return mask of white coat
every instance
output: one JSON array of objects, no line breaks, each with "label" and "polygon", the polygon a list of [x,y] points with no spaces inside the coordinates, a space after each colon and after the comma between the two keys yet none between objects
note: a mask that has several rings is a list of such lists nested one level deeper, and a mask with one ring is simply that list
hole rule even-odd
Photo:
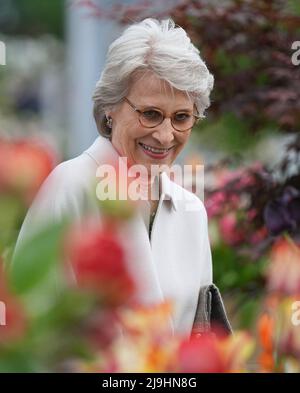
[{"label": "white coat", "polygon": [[[189,336],[192,329],[196,311],[199,291],[200,287],[212,283],[212,260],[208,234],[206,209],[199,198],[170,180],[165,172],[161,176],[161,194],[150,241],[147,228],[141,213],[136,218],[127,228],[127,238],[132,239],[132,245],[128,249],[130,256],[130,269],[136,281],[138,299],[143,304],[154,304],[167,300],[171,300],[174,306],[170,321],[170,326],[173,332]],[[90,190],[91,180],[96,180],[96,172],[99,165],[107,163],[106,159],[111,156],[118,157],[117,153],[108,139],[99,136],[91,146],[79,156],[59,164],[48,177],[42,186],[26,216],[20,232],[15,251],[19,248],[21,244],[45,218],[49,220],[59,220],[64,214],[69,213],[76,221],[81,219],[86,196]],[[90,208],[94,211],[95,217],[102,217],[97,203]],[[192,202],[193,210],[188,208]]]}]

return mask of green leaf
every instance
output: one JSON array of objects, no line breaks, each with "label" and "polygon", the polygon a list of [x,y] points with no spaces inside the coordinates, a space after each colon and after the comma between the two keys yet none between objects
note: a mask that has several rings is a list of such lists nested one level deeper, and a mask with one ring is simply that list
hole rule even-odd
[{"label": "green leaf", "polygon": [[6,246],[10,245],[10,243],[13,239],[20,219],[23,215],[24,211],[24,207],[20,200],[16,195],[12,194],[6,194],[4,193],[0,195],[0,213],[1,211],[0,218],[0,253],[2,253]]},{"label": "green leaf", "polygon": [[26,294],[43,281],[44,278],[48,275],[59,259],[59,256],[61,247],[62,236],[66,226],[66,222],[59,222],[61,223],[56,223],[43,229],[28,241],[22,245],[14,257],[9,270],[9,278],[12,290],[17,294]]}]

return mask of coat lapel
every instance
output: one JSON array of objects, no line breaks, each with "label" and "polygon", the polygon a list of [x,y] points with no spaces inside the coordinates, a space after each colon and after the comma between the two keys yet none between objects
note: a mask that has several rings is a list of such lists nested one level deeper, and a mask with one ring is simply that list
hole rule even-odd
[{"label": "coat lapel", "polygon": [[[136,300],[140,303],[146,305],[153,305],[166,301],[161,285],[161,279],[159,276],[159,272],[155,263],[147,229],[144,222],[141,212],[138,211],[134,218],[123,227],[120,235],[128,256],[128,264],[130,272],[136,284]],[[111,142],[103,137],[98,137],[94,144],[84,152],[92,157],[96,162],[97,166],[107,164],[108,160],[115,160],[119,158],[118,154],[111,144]],[[171,333],[174,333],[174,322],[170,314],[168,323]],[[159,205],[165,202],[163,199],[165,196],[163,193]],[[166,184],[166,178],[163,183]]]}]

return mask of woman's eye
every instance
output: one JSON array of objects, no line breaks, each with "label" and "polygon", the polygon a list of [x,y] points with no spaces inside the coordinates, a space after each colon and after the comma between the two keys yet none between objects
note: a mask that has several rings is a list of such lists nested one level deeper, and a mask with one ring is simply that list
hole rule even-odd
[{"label": "woman's eye", "polygon": [[174,117],[176,121],[184,121],[189,120],[191,116],[189,114],[185,113],[176,113]]},{"label": "woman's eye", "polygon": [[161,113],[157,111],[153,110],[147,110],[143,112],[143,116],[147,119],[152,120],[156,120],[161,118]]}]

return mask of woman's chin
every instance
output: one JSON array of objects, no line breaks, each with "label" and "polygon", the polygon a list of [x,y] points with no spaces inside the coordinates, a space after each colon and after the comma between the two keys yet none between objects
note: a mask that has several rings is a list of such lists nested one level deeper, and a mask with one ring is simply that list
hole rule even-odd
[{"label": "woman's chin", "polygon": [[135,162],[139,165],[143,165],[147,170],[148,171],[155,170],[158,166],[167,165],[165,166],[169,166],[171,165],[171,161],[169,158],[161,159],[158,160],[153,158],[141,159],[141,158]]}]

